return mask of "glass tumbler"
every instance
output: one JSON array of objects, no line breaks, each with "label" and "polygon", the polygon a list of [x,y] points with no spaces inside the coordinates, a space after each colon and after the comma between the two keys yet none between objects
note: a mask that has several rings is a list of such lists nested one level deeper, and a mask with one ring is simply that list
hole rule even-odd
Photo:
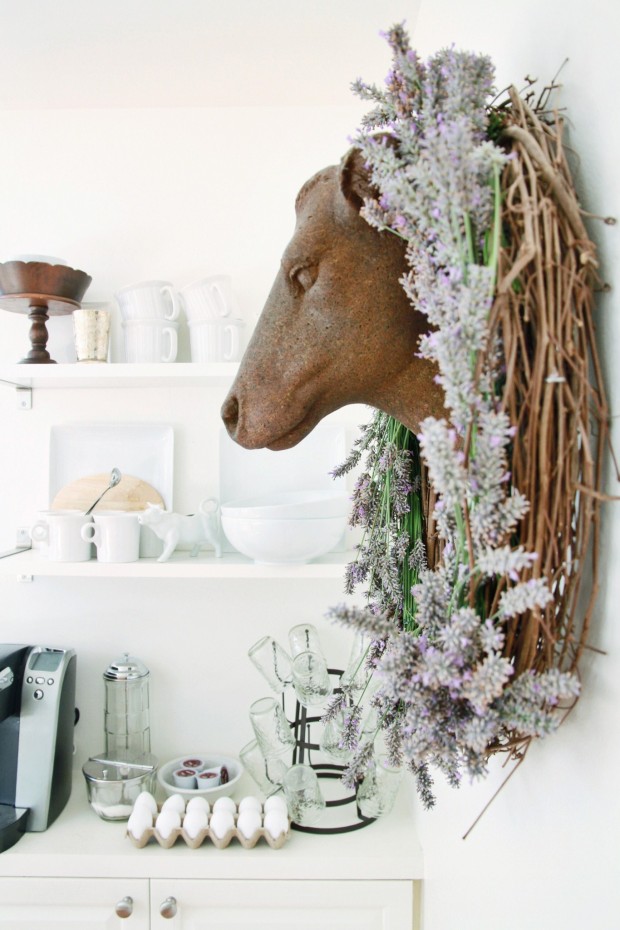
[{"label": "glass tumbler", "polygon": [[269,759],[265,758],[256,739],[247,743],[239,752],[240,759],[246,770],[264,794],[268,796],[280,789],[285,775],[289,767],[283,758],[276,757]]},{"label": "glass tumbler", "polygon": [[324,724],[323,730],[320,740],[320,749],[326,756],[336,762],[343,763],[352,757],[352,749],[346,746],[344,739],[346,716],[350,711],[340,710]]},{"label": "glass tumbler", "polygon": [[374,818],[390,812],[394,804],[402,778],[402,768],[393,766],[384,754],[377,758],[375,767],[369,771],[361,783],[357,793],[357,804],[361,814],[365,817]]},{"label": "glass tumbler", "polygon": [[291,818],[295,823],[306,826],[312,826],[320,819],[325,809],[326,804],[321,792],[318,778],[315,771],[308,765],[298,764],[291,767],[284,777],[283,788]]},{"label": "glass tumbler", "polygon": [[264,636],[251,647],[248,652],[249,658],[265,678],[274,692],[282,693],[292,680],[292,660],[286,651],[270,636]]},{"label": "glass tumbler", "polygon": [[291,753],[296,744],[294,735],[288,721],[280,704],[273,697],[267,697],[256,700],[250,707],[250,720],[259,746],[265,758],[270,759],[281,756],[286,753]]},{"label": "glass tumbler", "polygon": [[307,707],[321,705],[332,692],[332,688],[326,662],[321,653],[308,651],[297,654],[293,661],[293,683],[298,702]]},{"label": "glass tumbler", "polygon": [[312,624],[307,623],[304,623],[293,626],[289,631],[289,642],[291,655],[294,657],[300,653],[309,651],[323,655],[322,649],[318,632]]},{"label": "glass tumbler", "polygon": [[363,690],[370,674],[366,667],[365,662],[370,643],[369,639],[362,633],[358,632],[355,635],[347,666],[341,677],[341,684],[349,688],[352,693],[356,693]]}]

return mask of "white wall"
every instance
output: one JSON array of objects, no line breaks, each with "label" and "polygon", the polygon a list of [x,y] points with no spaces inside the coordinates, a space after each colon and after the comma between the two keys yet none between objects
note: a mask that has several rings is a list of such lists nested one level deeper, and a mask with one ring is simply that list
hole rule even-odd
[{"label": "white wall", "polygon": [[[167,278],[179,287],[206,274],[231,273],[248,331],[259,314],[294,225],[294,198],[301,184],[317,170],[340,159],[364,109],[347,90],[366,58],[380,80],[389,60],[378,34],[384,13],[370,3],[316,4],[325,21],[308,23],[306,5],[284,2],[219,4],[210,0],[179,0],[175,3],[113,0],[100,5],[40,0],[27,4],[0,2],[0,31],[6,39],[0,97],[0,258],[31,252],[61,256],[94,278],[85,300],[110,302],[114,315],[111,359],[122,360],[121,330],[112,293],[125,284],[149,278]],[[71,645],[78,651],[78,756],[83,759],[103,747],[103,668],[125,648],[141,657],[152,671],[152,747],[162,760],[195,747],[236,751],[251,736],[247,706],[267,689],[245,656],[249,646],[266,632],[285,642],[289,627],[306,619],[319,625],[330,662],[344,663],[353,637],[324,620],[326,609],[342,599],[342,581],[269,582],[65,581],[37,578],[30,584],[0,579],[1,641]],[[174,509],[191,513],[203,496],[219,493],[218,415],[226,387],[163,387],[131,390],[35,390],[31,412],[18,410],[11,387],[0,385],[0,551],[13,546],[16,526],[29,524],[48,502],[50,426],[70,422],[164,422],[175,430]],[[29,348],[26,316],[0,310],[0,364],[16,362]],[[73,358],[71,317],[53,317],[48,323],[51,355],[60,361]],[[357,425],[368,413],[361,407],[333,418]],[[333,71],[342,71],[346,86],[331,94]],[[189,359],[186,329],[178,358]]]},{"label": "white wall", "polygon": [[[178,20],[166,18],[166,4],[146,4],[158,14],[149,19],[143,2],[105,4],[111,20],[102,24],[103,8],[72,2],[7,3],[0,4],[12,39],[4,51],[0,137],[0,255],[38,251],[62,255],[94,276],[88,300],[109,300],[115,288],[147,276],[167,277],[180,286],[201,275],[223,271],[234,275],[244,316],[250,323],[260,308],[293,225],[293,199],[298,186],[317,169],[340,158],[362,109],[345,101],[340,84],[343,70],[381,82],[388,63],[377,29],[404,17],[414,27],[417,3],[247,3],[265,11],[264,22],[249,19],[257,40],[236,57],[234,32],[223,32],[236,68],[256,49],[255,69],[263,80],[236,83],[227,108],[221,82],[207,93],[214,71],[201,71],[199,36],[208,48],[214,36],[206,34],[203,2],[177,2]],[[617,504],[605,508],[601,591],[592,642],[608,652],[583,664],[584,696],[558,736],[536,747],[466,841],[461,838],[505,774],[494,770],[486,782],[455,792],[439,784],[437,811],[416,816],[425,850],[424,930],[610,930],[618,926],[620,813],[614,776],[618,769],[619,637],[614,608],[620,600],[619,575],[612,556],[620,543]],[[83,711],[78,751],[84,756],[101,748],[101,670],[124,647],[145,659],[153,673],[153,745],[164,758],[199,742],[235,749],[249,736],[245,710],[262,687],[245,660],[246,647],[264,630],[281,638],[295,619],[317,621],[337,661],[347,651],[347,637],[321,620],[326,607],[341,600],[341,583],[249,583],[83,581],[66,583],[40,578],[31,585],[0,581],[3,641],[49,641],[76,646],[80,663],[78,702]],[[526,0],[520,4],[425,0],[413,43],[425,53],[450,43],[490,52],[497,64],[500,85],[534,73],[544,82],[568,55],[562,99],[573,125],[571,137],[581,158],[584,201],[593,212],[619,214],[616,154],[620,149],[616,99],[618,14],[608,4]],[[12,544],[14,528],[47,500],[47,440],[51,424],[79,420],[172,422],[176,429],[175,502],[180,510],[194,507],[197,493],[217,489],[217,459],[214,443],[221,389],[162,389],[152,392],[36,391],[32,412],[17,411],[11,389],[0,389],[0,550]],[[619,325],[615,293],[600,299],[599,328],[613,411],[618,409],[619,376],[612,363]],[[88,49],[67,77],[62,35],[43,29],[51,14],[79,18]],[[15,361],[26,351],[26,319],[3,312],[0,316],[0,362]],[[175,50],[190,42],[190,63],[159,73],[151,58],[140,69],[140,54],[164,48],[167,33]],[[594,227],[610,283],[619,260],[617,228]],[[291,6],[322,19],[309,45],[303,43],[302,18],[284,17],[273,35],[274,15]],[[50,321],[53,347],[71,351],[66,319]],[[36,72],[36,54],[7,57],[7,50],[32,41],[43,58]],[[134,36],[137,60],[116,54],[129,31]],[[140,8],[151,27],[146,40],[129,13]],[[30,34],[12,20],[25,10],[32,21]],[[281,63],[293,47],[299,52],[282,80]],[[65,52],[81,48],[75,29]],[[63,59],[58,80],[49,64]],[[356,43],[363,43],[364,56],[355,60]],[[120,352],[117,326],[113,351]]]},{"label": "white wall", "polygon": [[[617,561],[620,527],[618,503],[604,507],[600,594],[591,642],[608,653],[583,662],[583,697],[559,733],[535,747],[467,839],[461,839],[507,772],[496,768],[486,782],[456,791],[441,786],[436,812],[418,816],[425,858],[424,930],[611,930],[620,924],[620,809],[616,779],[620,759],[618,717],[620,698],[620,628],[617,621],[620,577]],[[497,65],[499,87],[520,82],[526,74],[538,77],[542,87],[554,74],[567,56],[560,99],[570,121],[570,140],[580,158],[579,186],[585,206],[593,213],[620,215],[620,180],[616,163],[620,145],[617,92],[620,76],[616,43],[620,25],[618,7],[600,0],[584,4],[575,0],[527,0],[518,4],[473,0],[468,4],[439,0],[424,0],[414,42],[425,55],[449,43],[490,54]],[[620,377],[617,365],[619,228],[590,224],[599,245],[605,277],[615,290],[598,301],[597,319],[612,413],[617,416]],[[609,481],[609,492],[618,494],[617,483]]]}]

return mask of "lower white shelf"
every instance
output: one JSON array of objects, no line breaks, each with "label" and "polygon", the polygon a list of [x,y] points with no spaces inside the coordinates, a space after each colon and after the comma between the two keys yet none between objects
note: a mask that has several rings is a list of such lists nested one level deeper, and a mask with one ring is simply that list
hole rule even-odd
[{"label": "lower white shelf", "polygon": [[51,562],[37,550],[30,549],[0,559],[0,577],[33,577],[38,576],[57,577],[130,578],[168,579],[175,578],[213,579],[240,578],[317,578],[343,578],[345,566],[354,559],[354,552],[334,552],[315,560],[305,563],[259,564],[237,553],[226,553],[219,559],[210,552],[193,558],[184,553],[174,553],[167,562],[160,563],[154,558],[148,558],[129,563],[103,563],[94,559],[87,562]]}]

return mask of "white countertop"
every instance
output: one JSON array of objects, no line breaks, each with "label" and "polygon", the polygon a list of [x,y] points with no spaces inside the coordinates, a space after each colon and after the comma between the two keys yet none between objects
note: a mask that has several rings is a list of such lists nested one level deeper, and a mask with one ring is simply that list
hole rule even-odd
[{"label": "white countertop", "polygon": [[[72,795],[66,808],[55,822],[44,833],[26,833],[16,845],[0,854],[0,876],[51,877],[107,877],[215,879],[268,879],[287,880],[314,879],[417,880],[423,877],[423,859],[411,811],[408,785],[404,782],[393,812],[364,828],[346,834],[316,835],[291,831],[290,837],[281,849],[274,850],[261,839],[253,849],[244,849],[234,838],[225,849],[218,849],[207,839],[198,849],[191,849],[180,838],[171,849],[164,849],[153,840],[140,850],[126,837],[126,822],[104,822],[90,809],[80,768],[74,774]],[[249,779],[235,800],[253,792]],[[341,817],[347,808],[335,808]]]}]

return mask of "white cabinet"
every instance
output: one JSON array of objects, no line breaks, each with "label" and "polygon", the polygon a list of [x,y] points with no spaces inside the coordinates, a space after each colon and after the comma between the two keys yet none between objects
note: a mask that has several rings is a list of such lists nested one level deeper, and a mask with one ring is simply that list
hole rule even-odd
[{"label": "white cabinet", "polygon": [[0,930],[120,930],[149,930],[149,883],[147,879],[59,878],[0,878]]},{"label": "white cabinet", "polygon": [[149,879],[0,878],[0,930],[122,930],[284,930],[413,930],[413,883],[405,881],[264,881]]}]

